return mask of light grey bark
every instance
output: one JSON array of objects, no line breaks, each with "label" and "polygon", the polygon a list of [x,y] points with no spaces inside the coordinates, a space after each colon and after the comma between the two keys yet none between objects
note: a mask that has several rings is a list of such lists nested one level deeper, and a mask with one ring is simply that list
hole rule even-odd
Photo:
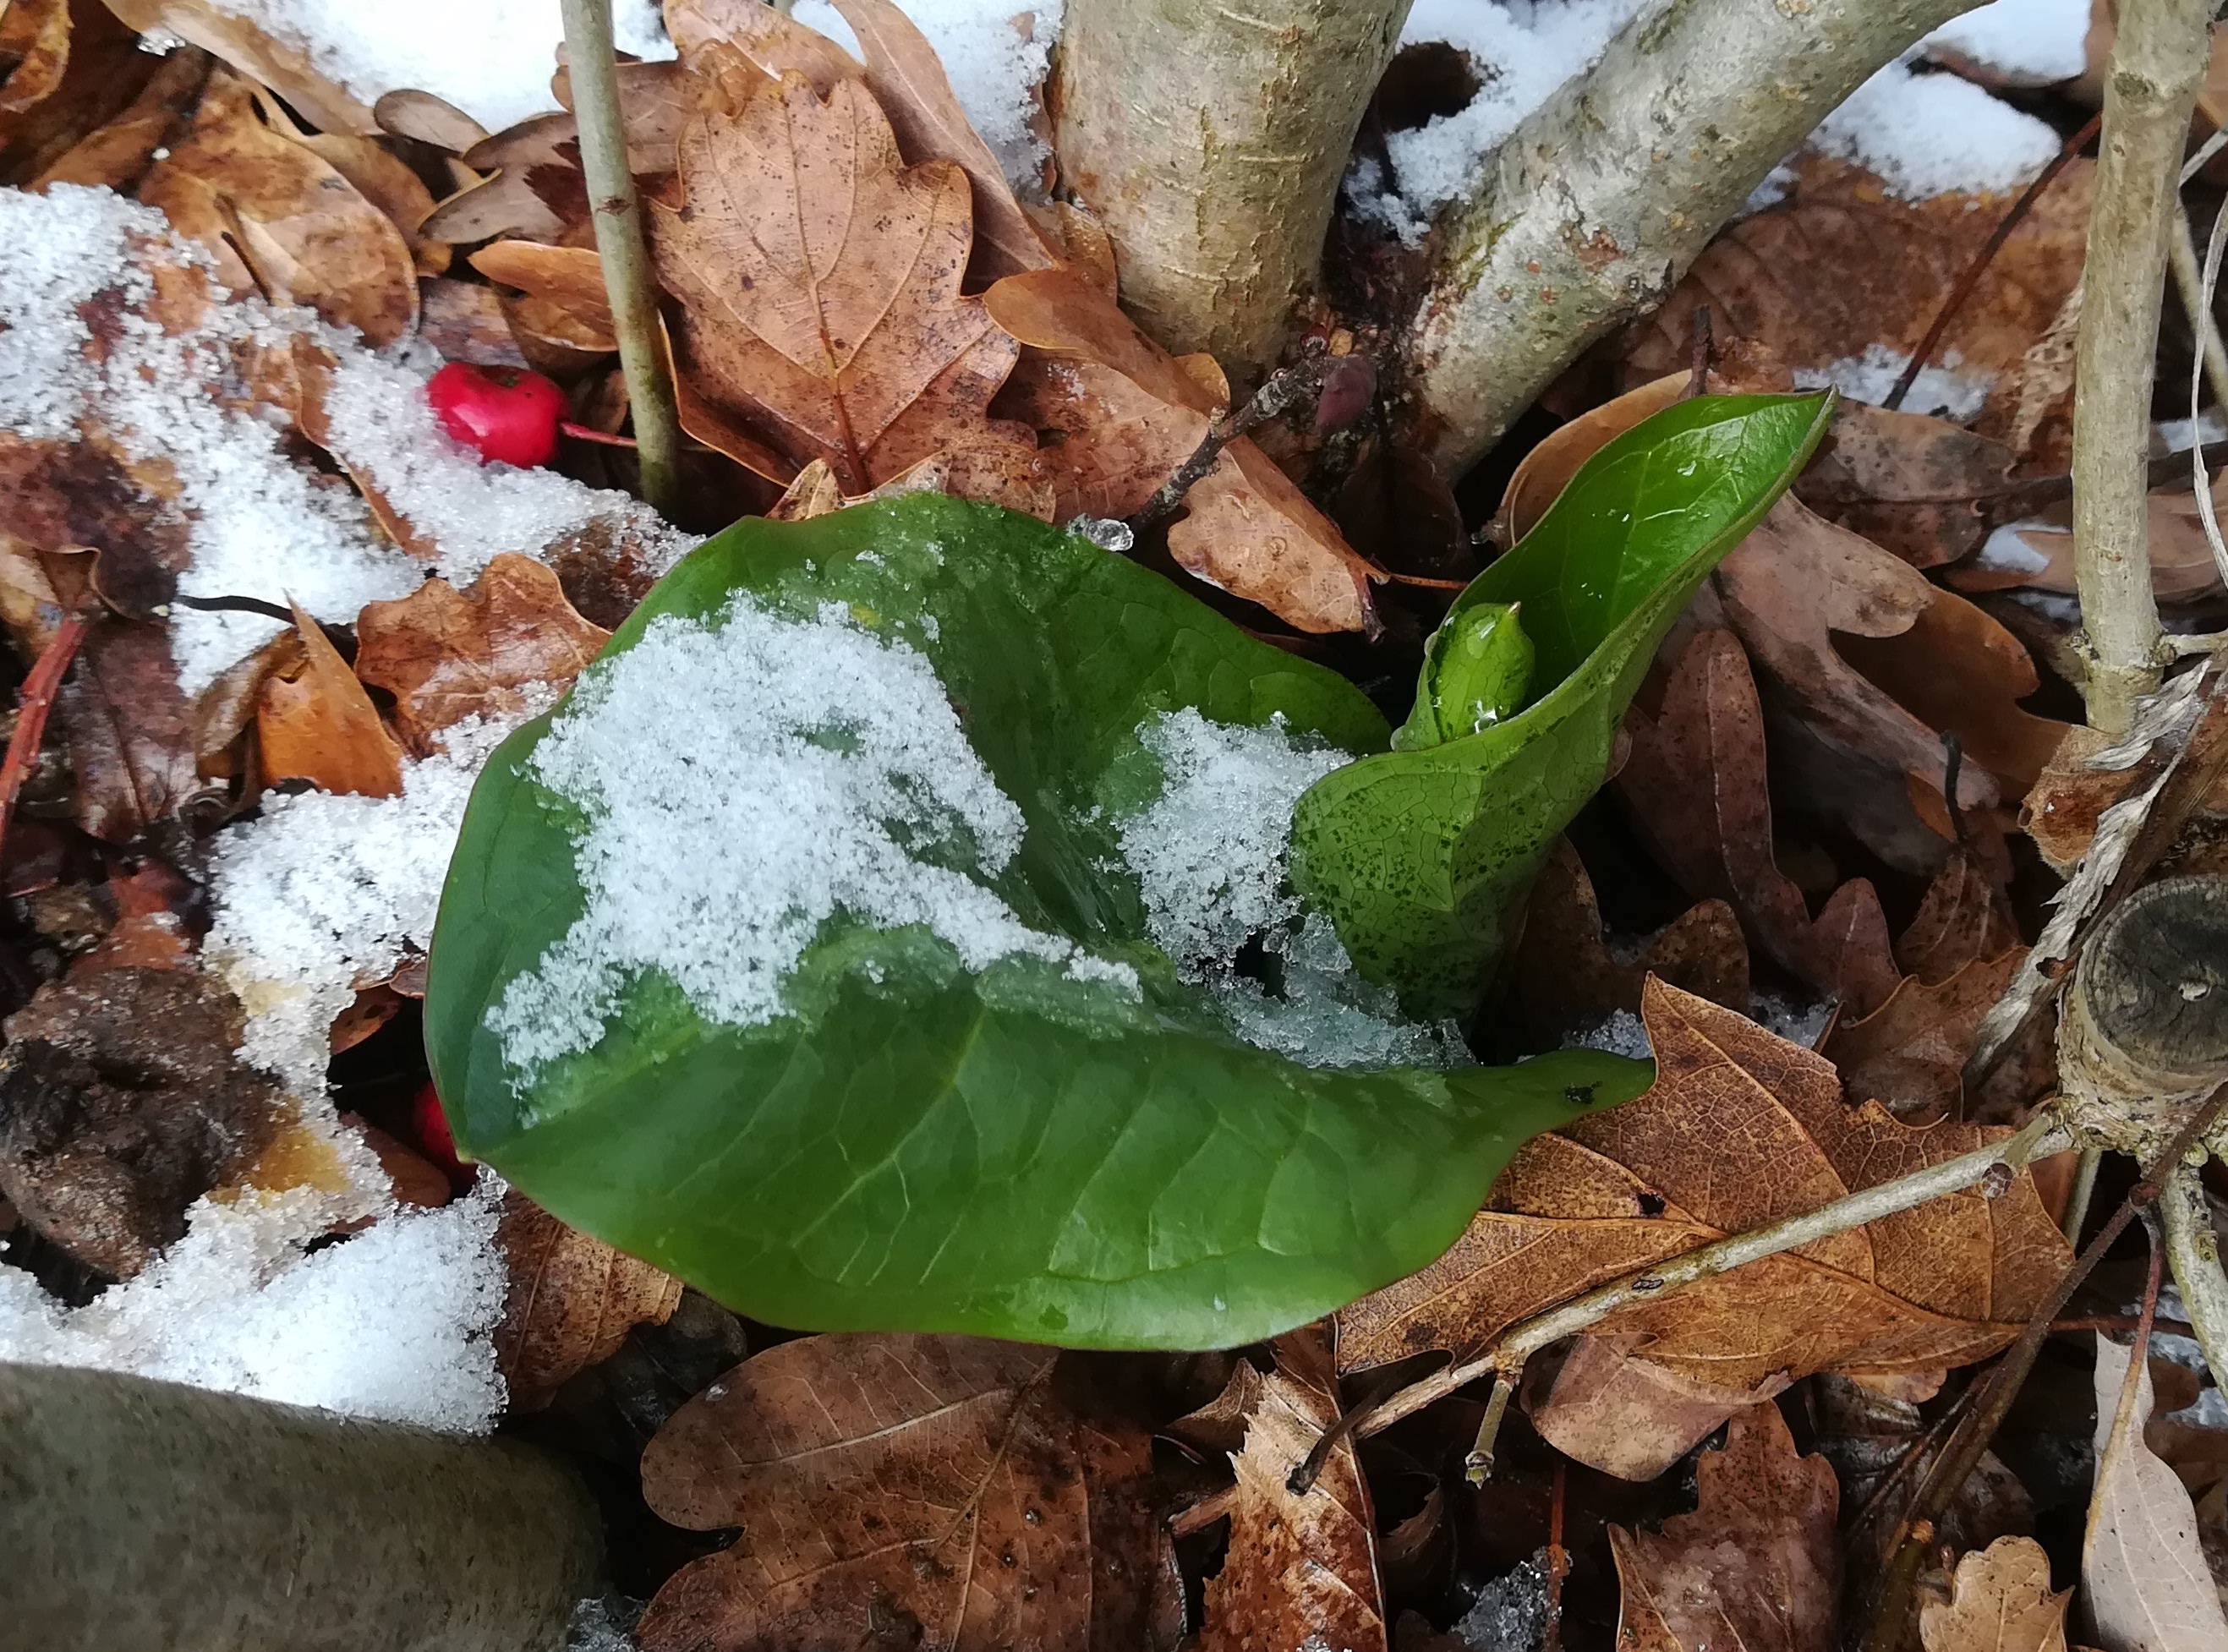
[{"label": "light grey bark", "polygon": [[2154,362],[2170,236],[2176,233],[2179,177],[2196,98],[2208,70],[2212,0],[2124,0],[2105,75],[2105,102],[2086,256],[2077,362],[2072,471],[2076,577],[2084,619],[2084,694],[2091,725],[2116,735],[2127,730],[2137,700],[2156,690],[2167,657],[2154,601],[2148,542],[2148,452]]},{"label": "light grey bark", "polygon": [[43,1366],[0,1365],[0,1642],[40,1652],[554,1652],[575,1602],[599,1591],[600,1525],[583,1485],[554,1457],[516,1443],[466,1440],[125,1375]]},{"label": "light grey bark", "polygon": [[1977,0],[1675,0],[1642,13],[1612,42],[1601,63],[1533,114],[1496,152],[1475,192],[1443,219],[1444,249],[1404,341],[1411,387],[1405,421],[1412,439],[1452,477],[1476,461],[1569,362],[1612,328],[1661,299],[1766,174],[1861,82],[1933,29],[1977,4]]},{"label": "light grey bark", "polygon": [[1146,331],[1173,353],[1211,352],[1243,395],[1277,361],[1299,295],[1313,279],[1358,123],[1395,48],[1411,0],[1251,0],[1204,5],[1198,0],[1068,0],[1050,97],[1064,182],[1103,221],[1118,252],[1123,304]]}]

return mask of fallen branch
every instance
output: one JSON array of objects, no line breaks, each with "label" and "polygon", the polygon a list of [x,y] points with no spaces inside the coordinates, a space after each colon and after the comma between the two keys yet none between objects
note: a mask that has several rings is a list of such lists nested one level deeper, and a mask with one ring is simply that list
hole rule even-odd
[{"label": "fallen branch", "polygon": [[628,162],[612,42],[611,0],[563,0],[563,20],[581,158],[601,269],[609,299],[634,429],[643,494],[650,503],[669,520],[676,512],[680,493],[680,435],[670,366],[661,342],[656,285],[643,235],[640,205]]},{"label": "fallen branch", "polygon": [[1410,400],[1403,413],[1409,435],[1451,478],[1469,468],[1572,360],[1614,326],[1660,302],[1758,182],[1863,80],[1935,28],[1973,6],[1970,0],[1689,0],[1675,7],[1644,10],[1612,41],[1600,63],[1530,116],[1484,166],[1481,188],[1441,221],[1443,249],[1405,338]]}]

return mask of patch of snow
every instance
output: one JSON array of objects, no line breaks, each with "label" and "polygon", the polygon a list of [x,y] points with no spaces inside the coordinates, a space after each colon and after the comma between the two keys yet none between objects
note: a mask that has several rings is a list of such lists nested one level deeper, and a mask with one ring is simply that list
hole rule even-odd
[{"label": "patch of snow", "polygon": [[48,1297],[29,1273],[0,1266],[0,1359],[106,1369],[457,1433],[487,1432],[505,1399],[490,1335],[503,1312],[508,1274],[495,1239],[503,1183],[484,1171],[474,1193],[439,1210],[397,1209],[360,1233],[309,1252],[304,1241],[323,1228],[304,1193],[251,1194],[228,1205],[202,1199],[188,1212],[189,1233],[140,1275],[74,1309]]},{"label": "patch of snow", "polygon": [[1749,1018],[1775,1035],[1808,1049],[1814,1048],[1833,1018],[1836,1004],[1831,1000],[1813,1001],[1796,1000],[1765,991],[1752,994]]},{"label": "patch of snow", "polygon": [[1402,46],[1442,42],[1466,54],[1484,82],[1478,93],[1463,111],[1434,118],[1424,126],[1386,135],[1391,178],[1372,168],[1350,175],[1346,191],[1358,215],[1382,225],[1413,246],[1441,207],[1468,192],[1493,150],[1568,80],[1597,63],[1610,39],[1629,22],[1662,0],[1416,0],[1401,35]]},{"label": "patch of snow", "polygon": [[[1000,0],[899,0],[900,8],[932,45],[970,120],[996,155],[1009,181],[1026,194],[1042,196],[1042,169],[1051,152],[1038,133],[1039,94],[1060,28],[1064,0],[1042,0],[1032,6],[1009,5]],[[793,16],[860,56],[857,41],[848,23],[827,0],[797,0]]]},{"label": "patch of snow", "polygon": [[1950,73],[1915,73],[1907,62],[1898,61],[1884,66],[1819,125],[1809,142],[1819,151],[1856,163],[1879,176],[1890,194],[1910,202],[1954,193],[2013,190],[2031,180],[2058,152],[2062,140],[2049,125],[2010,106],[1971,82]]},{"label": "patch of snow", "polygon": [[2066,534],[2070,531],[2052,523],[2027,521],[2002,524],[1994,529],[1983,544],[1973,565],[1978,568],[2030,574],[2042,572],[2051,567],[2052,558],[2034,547],[2023,535],[2034,533]]},{"label": "patch of snow", "polygon": [[[1954,349],[1920,370],[1902,405],[1904,411],[1942,417],[1955,422],[1968,422],[1980,414],[1996,378],[1993,373],[1967,374],[1957,370],[1962,358]],[[1830,385],[1852,400],[1873,405],[1883,404],[1910,362],[1910,355],[1881,343],[1870,344],[1861,355],[1840,359],[1823,368],[1796,368],[1792,376],[1799,388],[1820,388]]]},{"label": "patch of snow", "polygon": [[1746,217],[1768,209],[1783,202],[1800,176],[1793,167],[1783,163],[1774,167],[1753,189],[1740,210],[1739,216]]},{"label": "patch of snow", "polygon": [[2160,457],[2188,451],[2200,443],[2211,444],[2228,439],[2228,418],[2225,418],[2220,408],[2208,408],[2197,419],[2174,419],[2158,421],[2154,427],[2153,455]]},{"label": "patch of snow", "polygon": [[1642,1019],[1631,1010],[1617,1009],[1597,1026],[1572,1033],[1563,1041],[1563,1048],[1588,1048],[1635,1059],[1652,1059],[1652,1045]]},{"label": "patch of snow", "polygon": [[[962,865],[995,877],[1018,853],[1026,822],[971,749],[929,661],[903,641],[876,638],[832,603],[810,622],[776,618],[739,596],[713,624],[661,616],[633,647],[592,669],[530,759],[535,778],[580,807],[589,822],[575,845],[575,866],[587,900],[585,914],[488,1013],[511,1066],[523,1075],[597,1042],[628,983],[651,970],[668,977],[708,1021],[745,1027],[784,1014],[783,981],[838,910],[880,928],[925,925],[976,972],[1007,957],[1035,957],[1136,992],[1136,976],[1120,965],[1091,964],[1072,941],[1033,929]],[[676,853],[676,845],[747,844],[748,853]]]},{"label": "patch of snow", "polygon": [[[273,39],[306,53],[314,68],[367,106],[388,91],[408,88],[433,93],[496,132],[531,115],[560,107],[549,89],[564,35],[560,0],[384,0],[374,6],[359,0],[215,0],[214,10],[253,23]],[[614,41],[619,49],[646,60],[673,57],[656,0],[613,0]]]},{"label": "patch of snow", "polygon": [[2080,75],[2086,66],[2085,41],[2090,21],[2091,0],[1994,0],[1944,24],[1922,42],[1921,50],[1950,52],[2004,76],[2011,84],[2045,86]]}]

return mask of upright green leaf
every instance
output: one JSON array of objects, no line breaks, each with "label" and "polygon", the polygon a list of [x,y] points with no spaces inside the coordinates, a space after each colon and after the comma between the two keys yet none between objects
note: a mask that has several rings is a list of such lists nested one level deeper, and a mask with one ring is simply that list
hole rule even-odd
[{"label": "upright green leaf", "polygon": [[1424,738],[1436,717],[1428,673],[1404,738],[1419,747],[1369,757],[1324,777],[1295,809],[1292,875],[1309,906],[1329,915],[1360,971],[1397,989],[1417,1016],[1460,1015],[1476,1006],[1522,898],[1556,838],[1604,781],[1617,726],[1661,637],[1703,579],[1791,483],[1825,429],[1831,396],[1695,397],[1655,415],[1597,452],[1524,540],[1472,582],[1449,613],[1450,627],[1478,604],[1521,605],[1522,630],[1536,647],[1529,706],[1474,734],[1431,745]]},{"label": "upright green leaf", "polygon": [[[1345,680],[1250,637],[1150,572],[1027,517],[923,494],[788,525],[748,520],[697,550],[657,587],[582,681],[586,694],[663,615],[714,622],[739,592],[772,612],[811,617],[828,605],[928,657],[974,751],[1027,821],[1020,853],[990,885],[1023,922],[1136,967],[1138,999],[1023,957],[972,973],[935,933],[830,918],[781,986],[787,1013],[750,1027],[707,1021],[675,983],[650,971],[627,981],[598,1041],[522,1077],[487,1017],[581,916],[587,899],[574,858],[584,817],[529,767],[553,719],[522,729],[490,761],[465,817],[433,945],[426,1015],[433,1069],[458,1141],[556,1215],[763,1319],[806,1329],[964,1332],[1081,1346],[1196,1348],[1244,1343],[1309,1320],[1428,1263],[1459,1234],[1507,1158],[1527,1136],[1644,1088],[1647,1066],[1575,1051],[1507,1068],[1311,1068],[1238,1039],[1205,988],[1184,982],[1149,940],[1140,888],[1120,859],[1119,826],[1159,795],[1161,766],[1139,731],[1187,707],[1217,723],[1286,727],[1350,752],[1382,751],[1386,723]],[[675,842],[674,856],[752,855],[750,842]],[[697,731],[680,726],[670,740],[685,755]]]}]

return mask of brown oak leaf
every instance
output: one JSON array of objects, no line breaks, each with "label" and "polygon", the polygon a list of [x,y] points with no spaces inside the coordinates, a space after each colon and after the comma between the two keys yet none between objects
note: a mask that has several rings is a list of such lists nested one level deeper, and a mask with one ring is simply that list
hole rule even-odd
[{"label": "brown oak leaf", "polygon": [[1916,976],[1906,976],[1880,1008],[1860,1020],[1838,1022],[1821,1052],[1839,1068],[1851,1101],[1879,1100],[1902,1117],[1931,1117],[1955,1111],[1962,1097],[1962,1070],[1973,1048],[1982,1019],[2002,996],[2026,954],[2016,946],[1990,960],[1971,962],[1942,981],[1930,983]]},{"label": "brown oak leaf", "polygon": [[1838,407],[1825,441],[1795,486],[1804,503],[1919,569],[1955,562],[1978,547],[1988,532],[1982,503],[2008,479],[2014,457],[2008,446],[1939,418],[1844,400]]},{"label": "brown oak leaf", "polygon": [[296,606],[295,619],[303,659],[292,676],[276,670],[263,682],[256,722],[263,772],[267,780],[304,779],[329,792],[392,797],[401,791],[401,750],[387,731],[365,688],[317,622]]},{"label": "brown oak leaf", "polygon": [[1982,869],[1978,855],[1962,846],[1950,855],[1928,887],[1917,913],[1893,945],[1896,963],[1906,973],[1930,983],[1943,983],[1973,962],[1995,957],[2020,944],[2021,937],[2002,888]]},{"label": "brown oak leaf", "polygon": [[[1354,1369],[1437,1348],[1473,1359],[1514,1322],[1611,1278],[1712,1240],[1814,1209],[1852,1192],[2001,1138],[2006,1131],[1950,1123],[1914,1129],[1876,1105],[1850,1107],[1830,1062],[1706,1001],[1650,981],[1642,1011],[1657,1061],[1656,1082],[1638,1100],[1533,1139],[1518,1152],[1463,1237],[1431,1266],[1346,1309],[1339,1315],[1341,1361]],[[1797,1378],[1820,1370],[1926,1371],[1981,1359],[2009,1341],[2065,1266],[2070,1253],[2030,1175],[2023,1173],[1998,1201],[1971,1192],[1937,1201],[1617,1310],[1599,1329],[1655,1364],[1719,1387],[1754,1386],[1781,1373]]]},{"label": "brown oak leaf", "polygon": [[2052,1592],[2051,1564],[2046,1551],[2031,1537],[2006,1535],[1984,1550],[1967,1553],[1958,1559],[1949,1600],[1929,1601],[1921,1608],[1919,1627],[1924,1652],[2066,1652],[2065,1611],[2071,1590]]},{"label": "brown oak leaf", "polygon": [[1710,1652],[1732,1646],[1748,1652],[1811,1652],[1832,1645],[1836,1627],[1838,1489],[1833,1470],[1822,1456],[1800,1457],[1777,1407],[1764,1404],[1735,1416],[1722,1449],[1703,1454],[1697,1465],[1699,1495],[1695,1512],[1665,1521],[1659,1533],[1609,1528],[1623,1596],[1617,1636],[1619,1652]]},{"label": "brown oak leaf", "polygon": [[683,1284],[677,1278],[567,1226],[513,1190],[505,1194],[497,1233],[509,1281],[505,1309],[494,1336],[498,1364],[514,1410],[530,1411],[546,1405],[567,1378],[615,1354],[633,1326],[664,1323],[679,1304]]},{"label": "brown oak leaf", "polygon": [[495,558],[467,592],[460,593],[445,579],[429,579],[406,599],[368,604],[358,620],[357,677],[394,695],[394,723],[407,749],[421,757],[439,746],[438,734],[468,717],[513,718],[568,686],[605,643],[610,633],[582,618],[567,600],[556,573],[528,558],[508,553]]},{"label": "brown oak leaf", "polygon": [[1015,428],[989,419],[988,406],[1011,369],[1019,349],[978,299],[960,293],[971,240],[971,206],[967,174],[950,161],[903,166],[889,122],[862,85],[846,80],[823,97],[795,73],[746,98],[739,109],[700,111],[684,129],[678,146],[682,206],[650,203],[659,276],[682,306],[675,339],[677,369],[724,415],[765,438],[799,464],[825,458],[848,493],[861,493],[938,451],[967,445],[1028,445]]},{"label": "brown oak leaf", "polygon": [[1173,1561],[1151,1502],[1149,1435],[1070,1403],[1063,1357],[1054,1349],[961,1337],[874,1335],[813,1336],[778,1345],[745,1361],[677,1412],[643,1453],[643,1496],[661,1519],[691,1530],[741,1527],[733,1546],[681,1569],[660,1589],[637,1630],[643,1652],[721,1652],[738,1646],[793,1652],[888,1642],[933,1652],[987,1652],[1013,1645],[1072,1648],[1079,1652],[1156,1652],[1168,1642],[1157,1622]]}]

